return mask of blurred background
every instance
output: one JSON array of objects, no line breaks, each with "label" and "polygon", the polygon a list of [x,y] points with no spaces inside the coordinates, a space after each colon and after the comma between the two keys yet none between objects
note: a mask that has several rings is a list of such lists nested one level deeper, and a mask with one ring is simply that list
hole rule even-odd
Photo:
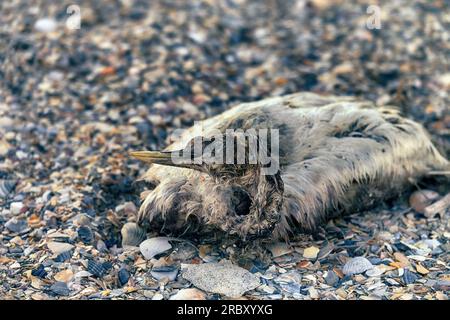
[{"label": "blurred background", "polygon": [[1,2],[0,63],[0,179],[24,178],[32,186],[50,184],[54,188],[73,187],[74,183],[97,190],[120,194],[132,190],[131,181],[145,170],[125,155],[128,149],[160,149],[170,142],[170,133],[176,128],[188,127],[195,121],[219,113],[236,103],[300,91],[364,97],[380,104],[394,104],[427,127],[441,151],[449,155],[449,97],[450,81],[449,2],[397,0],[381,1],[300,0],[148,1],[141,0],[93,1],[43,1],[14,0]]},{"label": "blurred background", "polygon": [[449,156],[449,97],[450,81],[449,2],[397,0],[381,1],[300,0],[148,1],[143,0],[91,1],[45,1],[14,0],[1,2],[0,31],[0,179],[27,178],[33,185],[50,183],[73,186],[73,182],[101,190],[114,181],[114,190],[120,194],[130,189],[130,182],[145,170],[125,155],[128,149],[160,149],[170,142],[170,133],[176,128],[188,127],[195,121],[216,114],[237,103],[300,91],[364,97],[380,104],[395,104],[407,114],[425,125],[442,151]]}]

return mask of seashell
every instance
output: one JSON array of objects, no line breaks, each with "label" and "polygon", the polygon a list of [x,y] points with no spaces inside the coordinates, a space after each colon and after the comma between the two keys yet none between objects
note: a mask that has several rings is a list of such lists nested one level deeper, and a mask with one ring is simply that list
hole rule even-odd
[{"label": "seashell", "polygon": [[384,269],[378,266],[375,266],[375,267],[366,271],[366,275],[369,277],[378,277],[382,275],[384,273]]},{"label": "seashell", "polygon": [[55,282],[50,288],[50,289],[54,294],[62,296],[69,296],[70,294],[70,290],[65,282]]},{"label": "seashell", "polygon": [[194,247],[190,244],[184,243],[180,243],[176,248],[170,255],[171,259],[177,261],[185,261],[193,258],[196,256],[197,252],[196,248]]},{"label": "seashell", "polygon": [[165,278],[169,278],[169,281],[174,281],[176,278],[178,274],[178,268],[175,266],[163,266],[159,267],[153,267],[151,271],[151,273],[152,277],[159,281]]},{"label": "seashell", "polygon": [[102,264],[97,262],[93,260],[88,260],[88,263],[87,270],[93,275],[100,278],[106,273],[106,271]]},{"label": "seashell", "polygon": [[175,294],[170,297],[169,300],[205,300],[207,295],[203,292],[195,288],[188,288],[186,289],[182,289],[180,290]]},{"label": "seashell", "polygon": [[10,231],[14,233],[20,233],[27,229],[28,226],[26,221],[14,218],[12,218],[5,223],[5,227]]},{"label": "seashell", "polygon": [[350,275],[359,274],[364,272],[373,268],[373,266],[371,262],[367,259],[363,257],[357,257],[350,259],[344,266],[342,272],[346,275]]},{"label": "seashell", "polygon": [[409,203],[412,208],[417,212],[422,213],[424,213],[426,207],[439,198],[440,196],[437,192],[430,190],[420,190],[413,193],[412,193],[409,199]]},{"label": "seashell", "polygon": [[70,249],[69,251],[65,251],[57,255],[55,259],[53,260],[56,262],[63,262],[70,259],[72,257],[72,253]]},{"label": "seashell", "polygon": [[17,183],[17,181],[11,180],[0,180],[0,198],[6,198],[9,194],[13,192]]},{"label": "seashell", "polygon": [[411,284],[415,282],[419,279],[419,276],[416,274],[412,272],[407,269],[405,269],[403,274],[402,279],[405,285],[407,285]]},{"label": "seashell", "polygon": [[92,231],[89,227],[85,226],[82,226],[77,230],[78,236],[83,243],[87,245],[91,244],[93,240],[94,236]]},{"label": "seashell", "polygon": [[128,281],[130,277],[130,273],[124,268],[123,268],[119,270],[118,275],[118,280],[119,284],[121,287],[125,285]]},{"label": "seashell", "polygon": [[31,271],[31,275],[41,278],[45,278],[47,276],[47,272],[45,270],[43,265],[41,263],[39,266]]},{"label": "seashell", "polygon": [[47,246],[52,253],[58,255],[64,252],[72,250],[74,247],[72,244],[52,241],[47,243]]},{"label": "seashell", "polygon": [[326,275],[325,280],[328,285],[333,286],[337,283],[338,283],[339,279],[338,275],[332,270],[329,270]]},{"label": "seashell", "polygon": [[320,250],[320,249],[314,246],[310,246],[312,247],[305,248],[303,253],[303,257],[307,259],[316,259],[318,254]]},{"label": "seashell", "polygon": [[154,238],[148,239],[141,243],[139,247],[141,252],[145,259],[149,260],[156,256],[157,255],[162,253],[172,248],[171,244],[169,243],[168,238],[164,237],[156,237]]},{"label": "seashell", "polygon": [[138,226],[136,223],[129,222],[125,224],[124,225],[121,230],[122,240],[122,246],[139,246],[139,243],[140,245],[142,241],[144,241],[146,237],[146,233],[144,229]]},{"label": "seashell", "polygon": [[66,269],[64,270],[63,270],[54,275],[54,278],[56,281],[68,283],[69,282],[73,279],[74,275],[72,270],[70,269]]},{"label": "seashell", "polygon": [[321,248],[317,255],[317,259],[320,260],[321,260],[327,257],[334,249],[334,245],[330,243],[328,243],[323,247]]}]

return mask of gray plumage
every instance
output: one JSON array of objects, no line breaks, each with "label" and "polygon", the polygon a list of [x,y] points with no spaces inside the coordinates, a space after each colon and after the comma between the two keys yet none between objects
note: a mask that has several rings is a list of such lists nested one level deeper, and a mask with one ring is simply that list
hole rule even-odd
[{"label": "gray plumage", "polygon": [[[358,100],[351,97],[323,96],[310,93],[299,93],[250,103],[244,103],[187,130],[180,139],[167,147],[164,152],[136,152],[131,154],[141,160],[153,163],[144,178],[156,187],[144,193],[143,202],[139,212],[139,222],[167,233],[179,234],[187,231],[208,230],[221,230],[244,238],[261,237],[287,238],[298,232],[311,232],[321,223],[340,214],[361,211],[399,194],[410,184],[411,179],[419,179],[432,170],[450,170],[449,162],[435,149],[422,125],[399,115],[395,107],[377,107],[371,102]],[[203,165],[176,167],[167,159],[167,155],[189,146],[200,131],[207,137],[217,130],[225,134],[226,129],[260,129],[267,128],[280,130],[280,170],[277,174],[266,176],[260,175],[261,165]]]}]

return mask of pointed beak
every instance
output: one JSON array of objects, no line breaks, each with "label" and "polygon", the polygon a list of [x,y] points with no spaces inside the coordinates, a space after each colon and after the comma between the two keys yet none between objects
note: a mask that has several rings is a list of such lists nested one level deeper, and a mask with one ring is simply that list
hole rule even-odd
[{"label": "pointed beak", "polygon": [[130,156],[135,158],[141,161],[148,163],[164,164],[168,165],[173,164],[171,157],[171,153],[170,152],[150,151],[133,151],[129,153]]},{"label": "pointed beak", "polygon": [[206,172],[205,168],[199,164],[187,163],[183,163],[179,161],[174,162],[172,155],[178,155],[181,151],[133,151],[129,153],[130,156],[147,163],[162,165],[192,169],[203,172]]}]

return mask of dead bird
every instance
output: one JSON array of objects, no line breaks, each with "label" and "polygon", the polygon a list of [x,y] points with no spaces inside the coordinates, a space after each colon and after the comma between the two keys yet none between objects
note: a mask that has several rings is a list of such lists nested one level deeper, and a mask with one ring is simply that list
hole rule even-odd
[{"label": "dead bird", "polygon": [[[145,192],[138,216],[138,223],[166,233],[179,235],[185,232],[204,230],[221,230],[230,235],[236,235],[244,239],[263,237],[287,239],[298,232],[312,232],[322,223],[341,214],[363,211],[387,199],[399,196],[411,183],[434,171],[449,171],[450,163],[437,150],[421,125],[400,115],[397,109],[389,106],[377,107],[371,102],[359,100],[351,97],[323,96],[311,93],[298,93],[254,102],[240,104],[225,112],[195,125],[183,133],[179,139],[162,151],[138,151],[130,153],[134,158],[153,164],[143,178],[155,188]],[[251,137],[263,130],[268,130],[271,137],[278,133],[278,148],[262,143],[257,139],[256,148],[266,155],[277,150],[276,157],[270,157],[271,162],[251,161],[250,155],[239,159],[233,154],[227,163],[210,160],[218,155],[226,156],[225,149],[250,151],[252,139],[242,139],[238,129],[245,132],[253,130],[246,138]],[[185,153],[188,157],[181,157]]]}]

